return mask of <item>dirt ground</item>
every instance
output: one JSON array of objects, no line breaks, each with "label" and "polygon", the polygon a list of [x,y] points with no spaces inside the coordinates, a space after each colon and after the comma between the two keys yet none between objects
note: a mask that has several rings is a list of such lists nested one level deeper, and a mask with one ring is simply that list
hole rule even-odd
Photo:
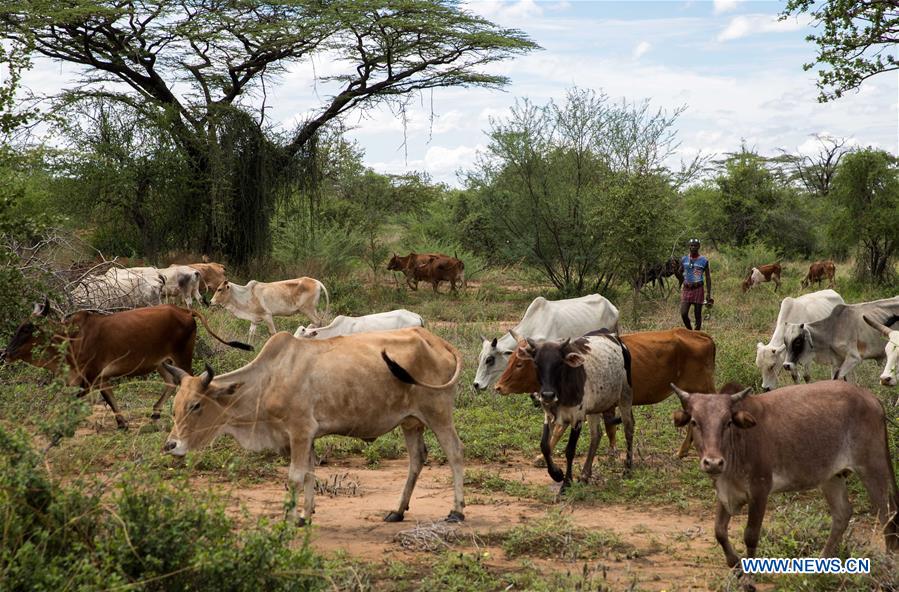
[{"label": "dirt ground", "polygon": [[[361,459],[350,459],[316,468],[318,480],[337,486],[337,494],[317,494],[312,543],[317,550],[327,552],[341,550],[364,561],[377,562],[387,559],[412,562],[421,558],[422,553],[405,550],[396,539],[399,533],[443,519],[452,507],[451,473],[448,466],[426,466],[420,476],[404,523],[385,523],[382,517],[395,508],[407,474],[406,460],[383,461],[378,468],[368,469]],[[724,577],[728,573],[723,556],[713,537],[713,516],[686,515],[670,508],[646,509],[621,505],[578,507],[565,505],[563,511],[569,514],[576,525],[586,528],[599,528],[614,532],[621,540],[637,548],[636,558],[616,557],[589,561],[590,566],[605,574],[607,584],[614,589],[672,590],[708,590],[710,581]],[[466,491],[465,522],[457,526],[458,541],[452,545],[456,549],[486,553],[486,564],[502,570],[516,569],[519,563],[506,557],[502,549],[483,544],[484,535],[506,531],[527,520],[543,517],[551,507],[537,501],[511,497],[503,494]],[[229,493],[235,513],[242,508],[255,517],[281,518],[284,514],[286,470],[283,482],[233,488],[225,484],[207,484],[222,488]],[[467,464],[465,469],[484,470],[504,478],[557,489],[543,469],[536,468],[524,459],[504,464]],[[580,573],[585,563],[537,559],[532,562],[543,568]]]}]

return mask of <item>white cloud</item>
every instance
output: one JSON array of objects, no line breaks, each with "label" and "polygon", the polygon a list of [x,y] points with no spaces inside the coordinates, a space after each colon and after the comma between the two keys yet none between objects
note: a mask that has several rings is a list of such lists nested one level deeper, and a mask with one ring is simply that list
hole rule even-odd
[{"label": "white cloud", "polygon": [[721,14],[735,10],[738,6],[740,0],[713,0],[713,9],[715,15]]},{"label": "white cloud", "polygon": [[652,46],[649,42],[645,41],[641,41],[633,50],[632,55],[635,60],[638,60],[650,50]]},{"label": "white cloud", "polygon": [[794,18],[779,21],[777,16],[758,14],[751,15],[741,15],[732,18],[725,29],[716,37],[719,42],[729,41],[760,33],[779,33],[799,30],[806,26],[807,22]]}]

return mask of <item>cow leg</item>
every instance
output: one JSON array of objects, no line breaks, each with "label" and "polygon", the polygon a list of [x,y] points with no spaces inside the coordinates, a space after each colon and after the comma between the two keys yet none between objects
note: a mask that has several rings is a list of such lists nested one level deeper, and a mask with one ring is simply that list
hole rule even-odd
[{"label": "cow leg", "polygon": [[113,396],[111,387],[105,383],[101,383],[100,388],[101,395],[113,412],[119,429],[128,429],[128,424],[120,412]]},{"label": "cow leg", "polygon": [[566,448],[566,469],[561,488],[559,493],[563,493],[571,483],[573,460],[576,450],[582,426],[581,422],[579,424],[571,426],[568,442]]},{"label": "cow leg", "polygon": [[837,548],[849,523],[852,513],[852,507],[849,501],[845,477],[838,474],[822,484],[822,489],[829,507],[832,521],[830,534],[822,552],[822,557],[836,557]]},{"label": "cow leg", "polygon": [[[588,452],[581,472],[580,481],[588,484],[592,476],[592,467],[595,454],[602,436],[602,432],[600,426],[602,415],[588,415],[588,421],[590,432],[590,442]],[[606,425],[607,430],[610,427]]]},{"label": "cow leg", "polygon": [[451,410],[445,419],[439,422],[433,422],[429,424],[446,456],[452,470],[454,491],[454,506],[447,518],[447,522],[460,522],[464,520],[464,501],[463,486],[464,480],[463,447],[452,421]]},{"label": "cow leg", "polygon": [[404,514],[408,509],[411,496],[425,461],[426,451],[423,435],[424,425],[417,420],[411,420],[402,424],[406,446],[409,456],[409,470],[406,482],[397,511],[391,512],[383,519],[388,522],[401,522],[404,518]]},{"label": "cow leg", "polygon": [[[314,511],[314,488],[315,482],[313,461],[313,447],[314,439],[310,436],[292,436],[290,443],[291,462],[288,472],[288,487],[290,491],[291,506],[286,519],[294,521],[301,526],[311,523],[311,518]],[[296,493],[301,487],[304,493],[304,501],[302,515],[298,516],[296,500]]]},{"label": "cow leg", "polygon": [[770,487],[759,487],[754,491],[750,488],[750,500],[748,506],[748,516],[747,525],[744,531],[744,541],[746,548],[747,557],[755,557],[761,530],[761,526],[765,513]]},{"label": "cow leg", "polygon": [[615,417],[615,408],[603,412],[602,417],[604,426],[610,445],[610,454],[617,454],[616,440],[617,424],[618,422]]},{"label": "cow leg", "polygon": [[626,401],[619,404],[625,434],[626,444],[626,450],[625,469],[628,470],[632,468],[633,464],[633,447],[634,425],[634,419],[631,404],[629,396]]},{"label": "cow leg", "polygon": [[[175,380],[173,376],[160,365],[157,369],[157,371],[166,385],[160,397],[153,406],[150,420],[154,422],[160,419],[161,410],[165,402],[168,398],[175,390],[175,386],[167,386],[175,384]],[[190,368],[188,365],[188,372]]]},{"label": "cow leg", "polygon": [[863,360],[856,354],[851,353],[846,356],[837,372],[834,376],[835,381],[840,379],[848,381],[848,377],[852,370]]},{"label": "cow leg", "polygon": [[552,456],[552,449],[550,446],[550,434],[551,430],[549,421],[545,421],[540,445],[543,456],[546,463],[548,472],[552,479],[557,482],[562,482],[564,477],[563,472],[554,464]]},{"label": "cow leg", "polygon": [[733,568],[738,564],[739,558],[729,540],[728,533],[728,528],[731,515],[721,501],[718,501],[716,505],[715,534],[716,540],[723,549],[728,567]]},{"label": "cow leg", "polygon": [[692,434],[692,426],[687,424],[686,429],[685,436],[677,455],[679,459],[686,457],[689,453],[692,443],[693,439]]},{"label": "cow leg", "polygon": [[277,333],[277,329],[273,321],[273,317],[269,314],[264,317],[264,320],[267,327],[271,336]]},{"label": "cow leg", "polygon": [[255,321],[251,321],[250,324],[248,335],[248,343],[252,343],[254,339],[256,332],[257,324]]},{"label": "cow leg", "polygon": [[899,495],[896,491],[888,454],[884,450],[884,453],[871,455],[863,466],[857,466],[856,470],[868,494],[871,505],[876,511],[879,523],[883,526],[883,530],[887,550],[894,553],[899,551]]}]

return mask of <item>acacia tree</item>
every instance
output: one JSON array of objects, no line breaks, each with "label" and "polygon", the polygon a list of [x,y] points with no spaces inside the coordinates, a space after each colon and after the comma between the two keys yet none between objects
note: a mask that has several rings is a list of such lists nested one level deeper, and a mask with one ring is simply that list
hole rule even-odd
[{"label": "acacia tree", "polygon": [[[136,112],[167,123],[168,133],[183,151],[191,170],[190,207],[204,222],[196,247],[205,250],[223,250],[236,260],[244,260],[268,247],[268,220],[274,208],[274,192],[297,172],[296,159],[310,159],[316,134],[324,125],[352,109],[369,107],[383,101],[400,101],[408,93],[448,86],[500,87],[508,83],[505,76],[487,73],[483,66],[537,48],[521,31],[501,28],[464,10],[451,0],[186,0],[7,0],[0,10],[0,35],[45,56],[82,66],[85,84],[64,94],[67,101],[101,97],[127,106]],[[319,78],[336,88],[285,141],[274,142],[263,126],[268,84],[288,67],[317,55],[344,65],[343,73]]]},{"label": "acacia tree", "polygon": [[647,104],[615,104],[603,94],[576,88],[569,91],[564,102],[537,106],[525,99],[516,103],[508,120],[492,121],[488,153],[468,178],[469,188],[477,203],[468,205],[484,214],[476,217],[483,232],[511,259],[524,258],[536,265],[553,285],[566,295],[606,290],[616,275],[628,277],[665,257],[670,217],[656,215],[660,212],[670,213],[672,189],[682,178],[663,164],[677,146],[672,128],[679,112],[650,111]]},{"label": "acacia tree", "polygon": [[899,250],[899,238],[896,231],[899,226],[899,170],[896,165],[896,158],[885,151],[868,148],[847,154],[837,171],[831,193],[834,216],[830,228],[832,236],[846,247],[858,249],[857,272],[859,279],[881,283],[891,281],[894,276],[892,263]]},{"label": "acacia tree", "polygon": [[804,70],[810,70],[818,63],[829,67],[818,72],[819,101],[824,102],[840,97],[847,91],[859,87],[863,81],[877,74],[899,69],[899,61],[894,53],[899,37],[899,6],[894,0],[788,0],[780,18],[806,13],[810,15],[814,25],[824,28],[821,33],[807,36],[807,40],[818,44],[818,54],[815,62],[804,64]]}]

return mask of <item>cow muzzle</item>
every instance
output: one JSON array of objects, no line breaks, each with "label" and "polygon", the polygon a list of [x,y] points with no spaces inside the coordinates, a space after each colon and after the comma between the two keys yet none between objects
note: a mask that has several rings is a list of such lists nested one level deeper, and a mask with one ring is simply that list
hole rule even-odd
[{"label": "cow muzzle", "polygon": [[541,391],[540,394],[541,401],[545,404],[555,403],[558,400],[557,393],[553,391]]},{"label": "cow muzzle", "polygon": [[[894,376],[886,375],[880,377],[880,384],[884,386],[897,386],[897,380]],[[0,356],[0,361],[4,360]]]},{"label": "cow muzzle", "polygon": [[786,362],[783,364],[783,368],[788,371],[792,373],[794,369],[795,364],[791,362]]},{"label": "cow muzzle", "polygon": [[162,449],[163,453],[168,454],[175,456],[184,456],[187,452],[185,444],[180,440],[174,440],[170,439],[165,442]]},{"label": "cow muzzle", "polygon": [[483,390],[486,390],[486,386],[482,386],[478,381],[474,381],[472,385],[475,390],[475,391],[479,392]]},{"label": "cow muzzle", "polygon": [[715,475],[719,474],[723,471],[725,463],[724,459],[720,457],[703,457],[700,463],[701,470],[706,473],[711,475]]}]

